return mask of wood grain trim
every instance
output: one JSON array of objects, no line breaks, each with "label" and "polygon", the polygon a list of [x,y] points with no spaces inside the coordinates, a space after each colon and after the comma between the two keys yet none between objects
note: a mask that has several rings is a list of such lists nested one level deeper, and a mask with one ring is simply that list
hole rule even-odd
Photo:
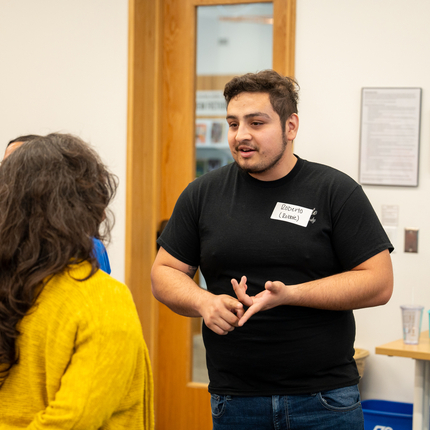
[{"label": "wood grain trim", "polygon": [[295,73],[295,48],[296,16],[296,0],[276,0],[274,3],[274,10],[273,61],[273,69],[282,75],[293,77]]},{"label": "wood grain trim", "polygon": [[157,316],[158,306],[151,293],[150,276],[151,265],[156,253],[155,240],[159,215],[158,211],[160,140],[159,136],[160,62],[160,12],[159,3],[136,0],[129,0],[129,49],[128,82],[127,154],[126,223],[125,280],[132,293],[140,318],[145,339],[153,361],[156,348]]}]

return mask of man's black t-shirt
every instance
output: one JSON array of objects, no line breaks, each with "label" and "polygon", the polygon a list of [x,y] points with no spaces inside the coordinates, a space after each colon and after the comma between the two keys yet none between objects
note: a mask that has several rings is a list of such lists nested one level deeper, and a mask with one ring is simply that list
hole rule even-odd
[{"label": "man's black t-shirt", "polygon": [[[259,181],[244,172],[234,163],[209,173],[193,181],[184,191],[178,200],[171,219],[157,242],[169,253],[186,264],[200,267],[210,292],[235,296],[231,283],[232,277],[239,281],[242,275],[247,276],[248,294],[255,295],[263,290],[266,281],[281,281],[287,285],[298,284],[350,270],[380,252],[392,247],[370,203],[359,185],[348,176],[332,168],[298,158],[296,165],[287,176],[276,181]],[[357,383],[359,378],[353,357],[354,352],[355,324],[352,311],[332,311],[290,306],[282,306],[255,314],[246,324],[224,336],[217,335],[203,324],[203,335],[207,353],[207,364],[210,378],[209,391],[216,394],[255,396],[310,393],[343,387]]]}]

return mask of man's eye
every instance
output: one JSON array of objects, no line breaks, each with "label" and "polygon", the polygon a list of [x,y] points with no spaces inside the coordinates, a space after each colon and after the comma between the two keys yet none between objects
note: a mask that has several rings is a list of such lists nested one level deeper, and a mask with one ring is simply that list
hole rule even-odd
[{"label": "man's eye", "polygon": [[231,128],[235,127],[238,125],[235,123],[230,123],[229,126]]}]

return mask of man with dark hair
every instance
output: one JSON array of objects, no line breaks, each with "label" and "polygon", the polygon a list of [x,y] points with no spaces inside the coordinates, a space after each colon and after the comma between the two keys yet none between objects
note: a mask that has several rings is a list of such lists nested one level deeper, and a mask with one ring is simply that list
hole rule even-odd
[{"label": "man with dark hair", "polygon": [[[355,326],[353,309],[383,305],[391,298],[393,277],[390,253],[392,246],[361,186],[345,174],[330,167],[304,160],[293,153],[293,142],[298,132],[299,120],[297,113],[298,87],[296,82],[271,70],[234,78],[226,85],[224,94],[227,102],[228,142],[235,162],[201,177],[190,183],[179,198],[171,218],[158,241],[160,249],[153,266],[152,283],[155,297],[181,315],[204,318],[203,334],[206,351],[214,430],[277,429],[363,429],[363,417],[357,384],[359,376],[354,359]],[[201,288],[192,280],[199,266],[206,281],[207,291]]]},{"label": "man with dark hair", "polygon": [[[102,270],[109,274],[111,273],[111,269],[109,260],[107,252],[105,247],[102,241],[96,238],[93,238],[94,246],[93,253],[94,251],[94,256],[97,260]],[[24,135],[16,138],[8,142],[3,159],[5,159],[24,143],[41,137],[37,135]]]}]

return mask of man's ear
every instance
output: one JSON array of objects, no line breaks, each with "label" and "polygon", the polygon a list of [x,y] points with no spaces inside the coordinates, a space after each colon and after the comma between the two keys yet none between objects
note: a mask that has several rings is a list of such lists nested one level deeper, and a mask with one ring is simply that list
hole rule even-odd
[{"label": "man's ear", "polygon": [[297,114],[293,113],[287,120],[285,126],[285,136],[288,142],[289,141],[293,141],[295,138],[297,134],[299,125],[299,118]]}]

